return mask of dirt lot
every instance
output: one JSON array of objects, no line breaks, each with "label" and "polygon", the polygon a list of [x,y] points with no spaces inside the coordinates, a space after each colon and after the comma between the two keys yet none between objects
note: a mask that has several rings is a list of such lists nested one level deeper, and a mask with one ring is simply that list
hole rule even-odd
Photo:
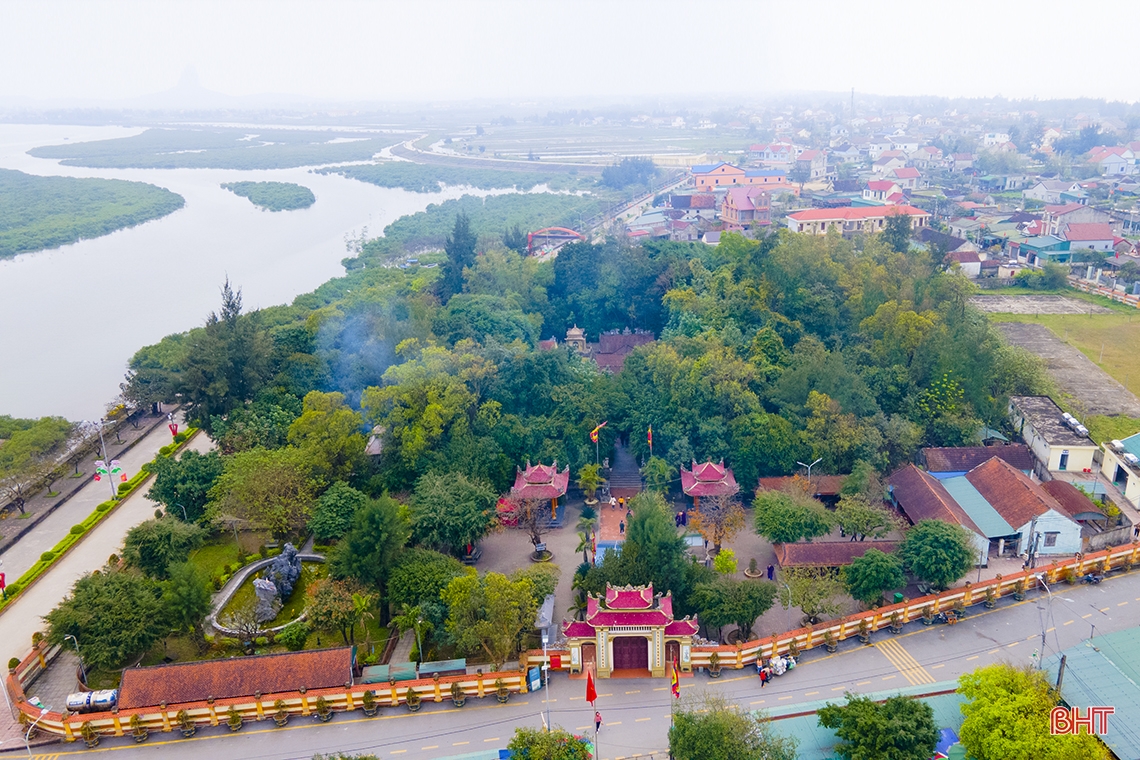
[{"label": "dirt lot", "polygon": [[1104,314],[1113,313],[1110,309],[1081,300],[1057,295],[976,295],[969,299],[970,303],[986,313],[1035,314],[1049,315],[1070,314]]},{"label": "dirt lot", "polygon": [[1012,344],[1022,346],[1043,359],[1049,372],[1063,392],[1071,396],[1083,415],[1124,415],[1130,417],[1140,417],[1140,400],[1081,351],[1065,342],[1043,324],[1020,322],[1001,322],[996,325]]}]

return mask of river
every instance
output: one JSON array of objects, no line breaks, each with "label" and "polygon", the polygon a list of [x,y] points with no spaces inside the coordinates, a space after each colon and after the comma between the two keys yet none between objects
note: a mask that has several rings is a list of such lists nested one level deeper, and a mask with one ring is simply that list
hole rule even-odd
[{"label": "river", "polygon": [[[148,182],[181,194],[187,202],[182,209],[162,219],[60,248],[0,260],[0,413],[23,417],[61,415],[73,420],[98,418],[118,392],[129,358],[142,346],[203,323],[208,312],[218,307],[220,287],[226,277],[242,290],[247,310],[284,303],[344,272],[339,262],[346,254],[345,237],[367,226],[373,236],[394,219],[472,190],[452,187],[434,195],[382,188],[334,175],[311,174],[305,168],[257,171],[189,169],[166,170],[102,169],[62,166],[55,161],[30,157],[25,152],[34,146],[134,135],[144,128],[0,125],[0,167],[41,175],[114,178]],[[299,183],[310,188],[318,199],[309,209],[269,213],[219,186],[235,180],[270,180]]]}]

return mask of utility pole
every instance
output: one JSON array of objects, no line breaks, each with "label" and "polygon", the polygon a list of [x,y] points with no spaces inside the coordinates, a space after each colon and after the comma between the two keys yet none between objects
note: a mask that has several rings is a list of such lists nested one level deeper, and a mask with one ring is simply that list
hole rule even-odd
[{"label": "utility pole", "polygon": [[[106,422],[105,418],[98,421],[98,428],[101,451],[103,459],[102,462],[108,478],[108,482],[111,492],[111,500],[117,499],[117,490],[112,476],[119,465],[117,460],[109,460],[106,449],[103,433],[103,427]],[[98,472],[100,463],[96,463],[97,472],[96,479],[101,473]]]}]

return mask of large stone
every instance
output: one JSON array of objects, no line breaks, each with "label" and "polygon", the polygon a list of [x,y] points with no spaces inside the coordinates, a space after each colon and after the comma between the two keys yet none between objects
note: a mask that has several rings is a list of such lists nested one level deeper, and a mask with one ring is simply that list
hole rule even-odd
[{"label": "large stone", "polygon": [[300,576],[302,566],[300,557],[295,547],[290,543],[286,543],[281,554],[267,567],[263,577],[274,583],[279,598],[283,601],[289,598]]}]

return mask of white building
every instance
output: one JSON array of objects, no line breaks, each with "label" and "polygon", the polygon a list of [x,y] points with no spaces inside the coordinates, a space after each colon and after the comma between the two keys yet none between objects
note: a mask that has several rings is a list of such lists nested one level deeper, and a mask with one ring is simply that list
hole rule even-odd
[{"label": "white building", "polygon": [[1065,414],[1048,396],[1012,396],[1009,402],[1009,412],[1013,426],[1033,453],[1037,463],[1036,473],[1043,479],[1048,479],[1048,472],[1073,471],[1077,472],[1092,471],[1095,453],[1100,449],[1088,436],[1088,431],[1069,415]]}]

